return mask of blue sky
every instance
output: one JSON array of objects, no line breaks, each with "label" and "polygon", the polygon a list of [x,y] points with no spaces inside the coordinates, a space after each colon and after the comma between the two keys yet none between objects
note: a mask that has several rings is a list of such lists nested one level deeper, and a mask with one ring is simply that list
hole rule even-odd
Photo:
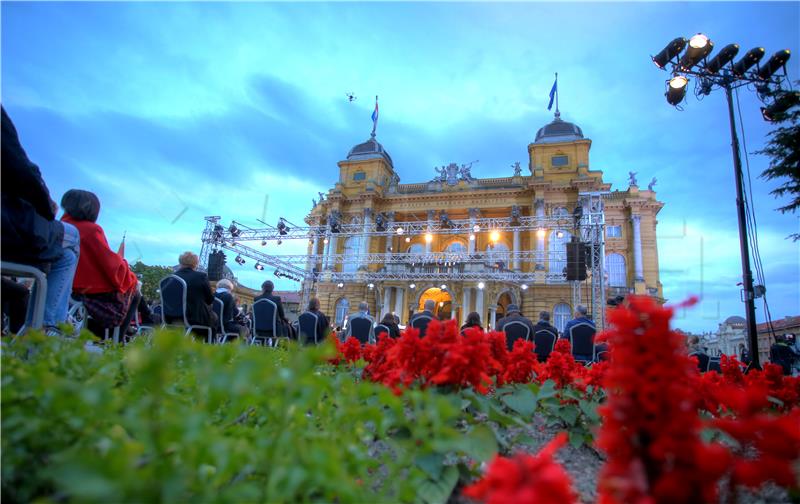
[{"label": "blue sky", "polygon": [[[378,138],[391,154],[403,182],[430,180],[436,164],[481,160],[472,170],[476,177],[497,176],[517,160],[526,165],[527,147],[540,127],[553,118],[545,108],[554,72],[558,72],[562,117],[578,124],[593,142],[590,164],[617,188],[625,188],[628,171],[637,171],[641,186],[656,176],[658,196],[666,205],[659,215],[659,252],[665,296],[672,301],[702,293],[700,306],[679,315],[678,326],[692,331],[711,330],[728,315],[744,313],[736,283],[741,279],[728,122],[724,95],[717,91],[700,102],[691,97],[681,112],[667,105],[663,96],[665,75],[648,58],[675,37],[704,32],[720,47],[737,41],[744,50],[760,45],[770,54],[785,47],[794,52],[788,75],[800,79],[800,3],[381,3],[290,4],[280,3],[2,3],[2,102],[16,124],[29,156],[38,163],[56,200],[70,187],[96,191],[104,205],[99,220],[114,248],[127,229],[129,259],[154,264],[175,264],[179,251],[198,249],[205,214],[257,225],[266,204],[266,220],[302,220],[318,191],[327,191],[338,178],[337,164],[352,146],[368,138],[373,95],[380,94],[381,110]],[[755,206],[772,317],[800,314],[800,245],[783,238],[800,229],[800,216],[774,212],[781,203],[767,193],[778,184],[757,178],[768,160],[750,154]],[[742,89],[740,102],[748,153],[761,149],[770,126],[762,121],[754,92]],[[228,261],[247,285],[259,285],[265,274]],[[351,104],[344,95],[351,90],[359,97]]]}]

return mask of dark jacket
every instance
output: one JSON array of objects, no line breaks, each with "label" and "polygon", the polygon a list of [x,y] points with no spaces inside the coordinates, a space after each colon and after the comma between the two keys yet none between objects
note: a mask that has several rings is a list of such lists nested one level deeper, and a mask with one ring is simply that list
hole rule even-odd
[{"label": "dark jacket", "polygon": [[[398,325],[394,322],[380,322],[379,325],[382,325],[388,328],[389,331],[388,334],[391,338],[400,338],[400,330]],[[377,333],[376,336],[377,339]]]},{"label": "dark jacket", "polygon": [[226,332],[239,332],[239,326],[234,320],[239,311],[234,297],[229,291],[221,292],[217,291],[214,296],[223,302],[222,321]]},{"label": "dark jacket", "polygon": [[541,330],[545,330],[550,332],[557,338],[559,337],[558,330],[548,322],[540,320],[534,327],[534,334]]},{"label": "dark jacket", "polygon": [[[521,322],[530,329],[528,340],[532,342],[535,330],[534,332],[534,324],[527,318],[523,316],[518,312],[513,313],[508,315],[499,320],[496,324],[496,331],[504,331],[506,325],[513,321]],[[507,346],[509,350],[513,349],[513,345],[517,338],[513,337],[506,333],[506,338]]]},{"label": "dark jacket", "polygon": [[479,324],[464,324],[460,329],[461,334],[463,334],[465,330],[471,327],[475,327],[483,331],[483,327],[482,325],[478,323]]},{"label": "dark jacket", "polygon": [[212,319],[210,306],[214,299],[209,282],[208,278],[206,273],[193,270],[187,267],[179,270],[174,273],[185,281],[187,285],[187,317],[190,324],[210,326]]},{"label": "dark jacket", "polygon": [[53,262],[63,254],[63,224],[56,220],[48,189],[37,166],[29,160],[20,142],[15,128],[3,107],[2,112],[2,158],[0,162],[2,169],[2,207],[0,248],[4,260],[39,266],[43,263]]},{"label": "dark jacket", "polygon": [[322,341],[327,337],[330,330],[330,324],[329,320],[325,314],[320,311],[312,311],[318,317],[317,322],[317,331],[318,341]]},{"label": "dark jacket", "polygon": [[[432,312],[425,310],[426,311],[419,312],[413,315],[409,321],[409,326],[418,328],[420,332],[420,337],[424,337],[426,333],[429,324],[431,320],[435,319],[435,318]],[[418,319],[423,317],[430,317],[430,319],[424,319],[418,323],[420,324],[418,327],[413,323]]]},{"label": "dark jacket", "polygon": [[564,330],[561,336],[563,340],[564,339],[569,339],[569,330],[571,327],[581,323],[586,323],[595,328],[595,324],[593,320],[587,317],[578,317],[580,318],[573,319],[567,322],[565,326]]},{"label": "dark jacket", "polygon": [[263,299],[267,299],[275,303],[277,307],[277,319],[279,322],[288,323],[288,320],[285,315],[280,296],[274,296],[276,295],[262,293],[262,294],[254,298],[254,302]]}]

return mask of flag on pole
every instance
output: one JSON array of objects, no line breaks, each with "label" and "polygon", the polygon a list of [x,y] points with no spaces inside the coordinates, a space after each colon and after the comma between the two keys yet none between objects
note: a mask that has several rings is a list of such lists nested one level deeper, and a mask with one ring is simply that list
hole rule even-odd
[{"label": "flag on pole", "polygon": [[123,235],[123,238],[119,246],[117,253],[120,257],[124,259],[125,251],[125,244],[126,230]]},{"label": "flag on pole", "polygon": [[556,78],[552,87],[549,95],[550,99],[547,109],[551,110],[557,91],[557,75]]},{"label": "flag on pole", "polygon": [[371,116],[373,123],[373,128],[372,133],[373,134],[371,134],[374,138],[379,115],[378,100],[378,96],[376,95],[375,109],[374,110]]}]

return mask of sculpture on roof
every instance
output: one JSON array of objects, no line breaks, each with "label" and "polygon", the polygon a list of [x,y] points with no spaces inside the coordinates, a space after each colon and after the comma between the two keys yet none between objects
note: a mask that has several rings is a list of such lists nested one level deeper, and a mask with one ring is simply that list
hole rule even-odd
[{"label": "sculpture on roof", "polygon": [[521,165],[519,161],[518,161],[511,165],[514,169],[514,177],[521,176]]},{"label": "sculpture on roof", "polygon": [[471,182],[475,180],[471,174],[471,167],[473,163],[478,161],[474,161],[467,164],[462,164],[459,172],[461,176],[461,180],[463,180],[467,182]]},{"label": "sculpture on roof", "polygon": [[636,178],[637,172],[630,171],[629,174],[629,186],[638,186],[637,180]]},{"label": "sculpture on roof", "polygon": [[462,180],[467,182],[471,182],[475,180],[471,173],[471,167],[474,162],[471,163],[459,165],[455,163],[449,163],[448,165],[440,167],[433,167],[437,174],[437,176],[432,179],[432,182],[441,182],[451,186],[455,185]]},{"label": "sculpture on roof", "polygon": [[657,178],[655,177],[654,176],[648,185],[648,189],[649,191],[653,191],[653,189],[657,182]]},{"label": "sculpture on roof", "polygon": [[322,192],[318,192],[318,194],[320,198],[320,202],[326,201],[325,200],[325,198],[323,193]]},{"label": "sculpture on roof", "polygon": [[312,198],[312,208],[315,208],[317,206],[317,202],[316,199]]}]

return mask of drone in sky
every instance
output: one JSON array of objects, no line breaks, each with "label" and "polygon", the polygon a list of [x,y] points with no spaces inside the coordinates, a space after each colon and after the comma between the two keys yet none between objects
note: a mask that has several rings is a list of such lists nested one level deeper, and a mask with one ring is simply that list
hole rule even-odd
[{"label": "drone in sky", "polygon": [[345,94],[349,102],[351,103],[357,99],[356,95],[352,92],[349,92]]}]

